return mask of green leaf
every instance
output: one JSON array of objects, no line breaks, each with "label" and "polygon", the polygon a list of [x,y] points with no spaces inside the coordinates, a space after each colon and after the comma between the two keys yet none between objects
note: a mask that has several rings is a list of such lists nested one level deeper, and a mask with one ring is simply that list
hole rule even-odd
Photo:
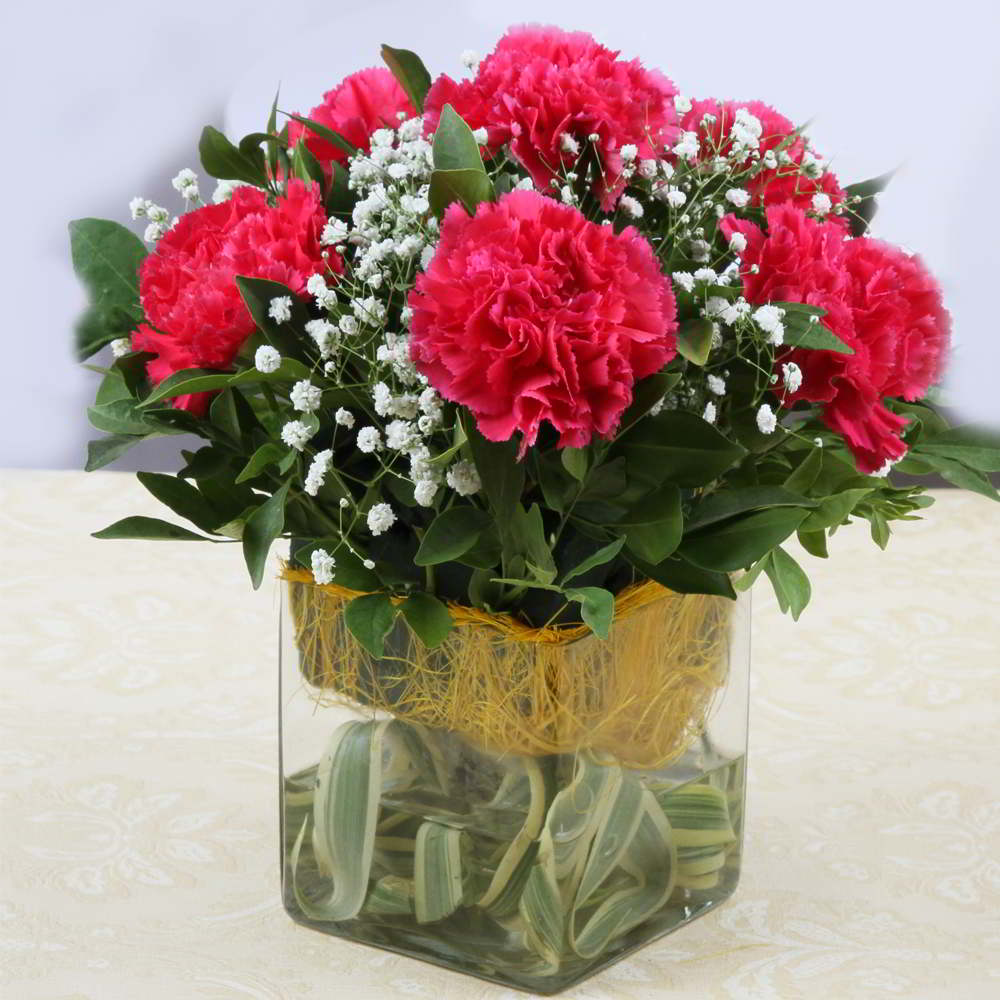
[{"label": "green leaf", "polygon": [[271,132],[254,132],[246,135],[241,139],[237,147],[238,151],[243,154],[252,157],[258,152],[262,143],[268,144],[268,163],[270,164],[272,149],[282,149],[287,147],[287,139]]},{"label": "green leaf", "polygon": [[141,403],[139,408],[147,408],[165,399],[187,394],[218,390],[234,385],[248,385],[308,379],[311,373],[307,367],[293,358],[284,357],[276,370],[268,373],[261,372],[255,368],[249,368],[237,373],[223,372],[194,368],[181,370],[173,373],[157,385]]},{"label": "green leaf", "polygon": [[95,402],[99,405],[120,400],[127,400],[130,404],[134,404],[134,398],[120,372],[110,368],[102,379],[97,390]]},{"label": "green leaf", "polygon": [[565,447],[560,450],[561,463],[568,473],[576,480],[582,483],[587,476],[589,460],[588,455],[588,450],[584,448]]},{"label": "green leaf", "polygon": [[424,102],[432,81],[431,76],[419,56],[407,49],[395,48],[383,43],[381,47],[382,58],[407,95],[417,112],[423,114]]},{"label": "green leaf", "polygon": [[182,448],[181,453],[185,460],[185,465],[176,473],[181,479],[200,479],[228,473],[231,469],[232,461],[232,456],[221,448],[209,444],[193,452]]},{"label": "green leaf", "polygon": [[190,521],[203,531],[211,533],[220,523],[216,513],[202,494],[182,478],[167,474],[139,471],[136,478],[154,497],[167,506],[175,513]]},{"label": "green leaf", "polygon": [[428,648],[437,647],[447,636],[453,627],[452,617],[446,606],[430,593],[420,592],[411,595],[402,603],[401,610],[408,624]]},{"label": "green leaf", "polygon": [[355,598],[344,608],[344,622],[350,631],[373,657],[380,658],[383,654],[384,640],[395,620],[396,610],[386,593],[374,593]]},{"label": "green leaf", "polygon": [[[274,347],[284,356],[293,356],[301,352],[302,345],[294,330],[303,330],[310,317],[307,307],[299,297],[283,284],[265,279],[242,276],[237,276],[235,280],[244,301],[254,321],[270,345]],[[291,319],[279,325],[269,314],[271,301],[277,297],[289,297],[292,303]]]},{"label": "green leaf", "polygon": [[809,531],[799,528],[797,536],[800,544],[805,551],[814,556],[820,558],[828,558],[827,536],[825,530]]},{"label": "green leaf", "polygon": [[794,302],[777,301],[770,303],[786,311],[783,322],[785,332],[783,344],[787,347],[798,347],[807,349],[828,350],[844,354],[854,354],[854,350],[818,320],[827,312],[821,308]]},{"label": "green leaf", "polygon": [[873,540],[881,549],[885,550],[890,539],[891,531],[887,520],[884,514],[879,511],[873,511],[870,516],[870,533]]},{"label": "green leaf", "polygon": [[897,399],[887,399],[885,404],[895,412],[907,418],[910,423],[904,432],[907,440],[911,446],[923,440],[929,440],[937,435],[947,432],[950,428],[948,423],[943,416],[932,408],[926,400],[918,403],[912,403]]},{"label": "green leaf", "polygon": [[684,594],[693,593],[707,594],[725,597],[732,599],[736,596],[728,574],[704,569],[694,565],[676,554],[656,565],[647,563],[626,550],[626,554],[631,564],[646,577],[655,581],[675,592]]},{"label": "green leaf", "polygon": [[120,374],[123,382],[133,398],[138,398],[141,390],[148,380],[147,364],[157,356],[154,352],[138,351],[128,354],[113,361],[111,370]]},{"label": "green leaf", "polygon": [[305,142],[300,142],[296,146],[290,157],[293,174],[308,184],[315,182],[319,187],[321,192],[325,191],[326,180],[322,167]]},{"label": "green leaf", "polygon": [[497,524],[502,530],[508,522],[515,507],[519,502],[525,485],[525,471],[523,463],[517,461],[517,447],[515,442],[494,442],[485,438],[469,418],[463,421],[470,451],[480,477],[484,493]]},{"label": "green leaf", "polygon": [[[885,189],[896,171],[892,171],[875,178],[849,185],[844,189],[848,199],[848,218],[850,230],[853,236],[864,236],[877,210],[877,203],[876,196]],[[855,205],[851,200],[856,196],[860,197],[861,201]]]},{"label": "green leaf", "polygon": [[441,219],[446,209],[454,202],[460,202],[470,215],[474,215],[476,208],[480,203],[495,200],[491,181],[485,171],[472,169],[439,170],[435,169],[431,175],[428,197],[431,210],[437,219]]},{"label": "green leaf", "polygon": [[[322,124],[311,119],[295,114],[289,114],[282,112],[305,128],[333,145],[350,156],[353,156],[359,149],[337,132]],[[398,123],[387,123],[387,127],[394,128]],[[305,144],[299,142],[299,146]]]},{"label": "green leaf", "polygon": [[532,579],[507,577],[493,577],[491,582],[519,587],[537,589],[558,593],[563,592],[561,587],[550,584],[542,583]]},{"label": "green leaf", "polygon": [[760,574],[769,564],[771,560],[771,553],[769,552],[761,558],[747,571],[736,578],[733,582],[735,590],[741,593],[745,592],[751,588]]},{"label": "green leaf", "polygon": [[594,587],[582,587],[564,591],[569,600],[579,602],[581,607],[581,615],[584,621],[599,638],[607,640],[614,613],[614,596],[604,588]]},{"label": "green leaf", "polygon": [[186,394],[217,390],[226,387],[232,377],[232,373],[221,373],[203,369],[193,368],[174,372],[161,382],[157,384],[141,404],[142,407],[149,407],[165,399],[169,399]]},{"label": "green leaf", "polygon": [[136,414],[144,416],[159,434],[178,434],[187,433],[208,439],[211,436],[202,419],[185,410],[166,405],[143,411],[137,407]]},{"label": "green leaf", "polygon": [[[236,484],[234,479],[235,471],[231,458],[213,472],[211,468],[207,456],[204,462],[195,463],[206,467],[198,470],[196,481],[199,492],[205,497],[216,513],[216,524],[224,525],[235,520],[245,521],[259,506],[263,498],[248,486],[241,484]],[[221,449],[217,449],[221,457],[226,454]]]},{"label": "green leaf", "polygon": [[632,401],[622,417],[621,428],[628,429],[638,420],[646,415],[681,379],[681,372],[660,372],[643,379],[634,385]]},{"label": "green leaf", "polygon": [[263,188],[267,183],[264,153],[259,149],[242,151],[231,143],[226,136],[211,126],[204,126],[199,143],[199,153],[202,165],[208,174],[218,179],[238,180]]},{"label": "green leaf", "polygon": [[140,441],[144,439],[145,435],[114,434],[110,436],[88,442],[87,459],[85,466],[85,471],[95,471],[113,462]]},{"label": "green leaf", "polygon": [[340,163],[334,160],[329,162],[331,177],[325,201],[325,205],[328,215],[350,215],[357,200],[357,196],[349,186],[349,175],[347,169]]},{"label": "green leaf", "polygon": [[242,541],[244,556],[254,589],[258,589],[261,583],[272,543],[281,535],[284,529],[284,509],[290,487],[288,483],[282,486],[263,504],[250,515],[243,530]]},{"label": "green leaf", "polygon": [[944,478],[956,486],[977,493],[993,500],[1000,501],[1000,494],[985,475],[964,465],[957,461],[938,454],[922,452],[920,457]]},{"label": "green leaf", "polygon": [[811,589],[808,578],[796,561],[779,546],[774,549],[765,569],[774,589],[782,612],[791,611],[793,620],[797,620],[809,601],[811,594]]},{"label": "green leaf", "polygon": [[438,515],[426,530],[414,559],[415,565],[426,566],[455,560],[469,550],[476,542],[482,533],[491,523],[491,517],[483,510],[470,506],[454,506]]},{"label": "green leaf", "polygon": [[611,461],[603,463],[590,470],[580,492],[578,500],[586,502],[591,501],[614,500],[620,497],[627,485],[626,470],[626,463],[624,457],[619,457]]},{"label": "green leaf", "polygon": [[466,566],[483,569],[493,568],[500,563],[502,552],[502,545],[499,534],[495,524],[490,524],[482,533],[474,545],[456,560]]},{"label": "green leaf", "polygon": [[470,128],[450,104],[444,104],[433,140],[433,161],[434,171],[456,171],[469,169],[485,174],[485,170],[479,146]]},{"label": "green leaf", "polygon": [[685,524],[685,531],[689,534],[706,526],[721,521],[750,510],[783,506],[806,507],[815,507],[816,503],[785,487],[771,486],[754,486],[735,489],[722,489],[713,493],[694,507]]},{"label": "green leaf", "polygon": [[626,529],[626,537],[629,548],[644,560],[654,564],[660,563],[674,551],[680,543],[683,531],[680,491],[676,485],[668,483],[641,498],[623,517],[617,525]]},{"label": "green leaf", "polygon": [[656,476],[683,486],[704,486],[716,479],[747,453],[742,446],[729,440],[713,426],[694,414],[681,411],[665,411],[655,416],[646,417],[617,441],[615,447],[625,455],[630,478],[635,474]]},{"label": "green leaf", "polygon": [[545,536],[542,514],[538,504],[534,503],[527,510],[520,504],[516,504],[511,512],[504,539],[504,550],[503,557],[505,569],[513,558],[522,557],[529,574],[534,579],[544,584],[551,584],[557,573],[553,555]]},{"label": "green leaf", "polygon": [[[277,177],[278,158],[278,154],[281,144],[268,144],[266,157],[269,174],[273,177]],[[269,135],[275,135],[277,130],[277,106],[280,93],[280,87],[279,85],[274,97],[266,125],[266,133]]]},{"label": "green leaf", "polygon": [[609,562],[617,556],[625,544],[625,539],[623,535],[599,549],[563,575],[562,580],[563,585],[575,578],[583,575],[593,569]]},{"label": "green leaf", "polygon": [[125,335],[134,328],[143,315],[139,302],[138,269],[146,255],[145,246],[131,231],[112,221],[92,218],[71,221],[69,230],[73,268],[89,295],[90,307],[78,324],[76,334],[77,353],[80,360],[86,359],[111,340]]},{"label": "green leaf", "polygon": [[950,429],[938,434],[929,440],[921,442],[914,452],[917,456],[932,455],[955,460],[977,471],[987,473],[1000,472],[1000,432],[990,428],[971,426],[963,426]]},{"label": "green leaf", "polygon": [[239,415],[236,405],[234,390],[228,389],[219,393],[209,406],[209,417],[211,424],[224,434],[233,444],[240,444],[242,437]]},{"label": "green leaf", "polygon": [[821,453],[821,468],[810,489],[813,496],[824,497],[849,489],[871,486],[871,480],[859,473],[851,458],[843,451],[838,453],[828,446],[818,449]]},{"label": "green leaf", "polygon": [[811,513],[801,525],[803,531],[814,531],[826,529],[843,523],[860,501],[872,492],[872,487],[863,487],[842,491],[821,501],[817,509]]},{"label": "green leaf", "polygon": [[241,483],[256,477],[267,467],[280,461],[286,455],[286,450],[274,442],[268,442],[259,447],[247,462],[235,479],[235,483]]},{"label": "green leaf", "polygon": [[792,507],[776,507],[736,518],[686,538],[680,547],[680,554],[691,562],[706,569],[727,572],[747,567],[784,540],[798,528],[808,515],[808,511]]},{"label": "green leaf", "polygon": [[110,307],[104,310],[94,307],[90,307],[79,317],[74,326],[76,356],[78,360],[83,361],[112,341],[130,335],[137,325],[136,311],[121,307]]},{"label": "green leaf", "polygon": [[677,332],[677,350],[680,355],[695,365],[702,366],[706,363],[711,349],[713,337],[713,323],[706,318],[692,318],[681,323]]},{"label": "green leaf", "polygon": [[133,400],[129,398],[100,403],[88,408],[87,415],[90,422],[95,428],[110,434],[123,435],[144,436],[156,430],[167,434],[169,431],[150,422],[145,415],[138,411]]},{"label": "green leaf", "polygon": [[806,493],[814,484],[821,470],[823,461],[823,448],[815,447],[808,452],[805,458],[792,472],[786,479],[784,483],[784,489],[794,493]]},{"label": "green leaf", "polygon": [[196,540],[213,541],[211,539],[157,518],[138,516],[133,516],[122,519],[99,531],[92,533],[92,537],[103,539],[183,540]]}]

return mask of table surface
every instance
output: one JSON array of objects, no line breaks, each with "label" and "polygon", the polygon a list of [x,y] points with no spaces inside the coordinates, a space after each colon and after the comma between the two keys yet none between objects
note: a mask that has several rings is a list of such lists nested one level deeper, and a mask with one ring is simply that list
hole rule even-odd
[{"label": "table surface", "polygon": [[[87,533],[130,513],[164,513],[127,473],[0,472],[0,514],[4,550],[0,772],[0,994],[7,1000],[309,1000],[423,997],[444,1000],[511,1000],[521,995],[402,957],[325,937],[291,923],[280,905],[277,857],[276,582],[250,591],[238,546],[96,541]],[[732,901],[563,995],[569,1000],[907,997],[973,1000],[1000,995],[1000,508],[978,496],[942,491],[923,521],[901,524],[886,554],[874,548],[863,522],[837,533],[828,562],[807,558],[815,598],[798,625],[780,615],[766,580],[755,588],[749,803],[743,880]]]}]

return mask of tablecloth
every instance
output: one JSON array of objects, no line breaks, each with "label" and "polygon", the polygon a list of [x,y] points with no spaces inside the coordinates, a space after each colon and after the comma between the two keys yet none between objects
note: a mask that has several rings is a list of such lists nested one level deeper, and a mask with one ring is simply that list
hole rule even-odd
[{"label": "tablecloth", "polygon": [[[129,513],[165,514],[127,473],[7,471],[0,486],[4,573],[0,721],[0,994],[7,1000],[359,1000],[412,997],[439,1000],[512,1000],[520,994],[397,956],[320,935],[290,922],[279,901],[277,826],[277,583],[251,592],[237,545],[96,541],[87,534]],[[836,533],[828,562],[807,557],[815,598],[798,624],[780,615],[766,579],[755,586],[748,819],[742,883],[726,905],[564,994],[568,1000],[867,998],[1000,998],[1000,507],[979,496],[942,490],[923,520],[899,525],[886,554],[874,548],[863,522]]]}]

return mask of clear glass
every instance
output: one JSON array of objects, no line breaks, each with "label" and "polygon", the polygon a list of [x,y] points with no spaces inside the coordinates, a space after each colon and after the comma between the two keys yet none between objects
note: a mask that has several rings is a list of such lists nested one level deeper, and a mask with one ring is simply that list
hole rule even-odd
[{"label": "clear glass", "polygon": [[[454,691],[461,645],[422,663],[440,689],[440,705],[404,698],[415,638],[399,615],[379,662],[363,654],[365,676],[383,680],[380,697],[361,695],[356,682],[347,698],[329,663],[316,665],[325,637],[346,634],[333,597],[323,615],[303,619],[300,599],[312,585],[289,583],[282,607],[280,688],[282,877],[284,903],[292,919],[322,932],[381,947],[499,983],[543,994],[557,993],[716,907],[732,894],[739,878],[744,809],[749,657],[749,594],[734,601],[706,598],[679,641],[666,605],[652,605],[616,622],[606,643],[591,635],[568,644],[569,671],[558,673],[549,652],[542,692],[515,691],[507,707],[527,744],[518,747],[499,729],[501,746],[485,747],[474,725],[466,733],[425,723]],[[714,663],[714,681],[698,698],[663,703],[611,685],[563,691],[583,655],[592,664],[614,649],[602,670],[641,675],[663,689],[690,690],[691,650],[697,645]],[[523,639],[488,633],[494,668],[524,662]],[[468,716],[497,707],[469,702]],[[664,641],[635,631],[656,627]],[[541,717],[530,699],[547,701]]]}]

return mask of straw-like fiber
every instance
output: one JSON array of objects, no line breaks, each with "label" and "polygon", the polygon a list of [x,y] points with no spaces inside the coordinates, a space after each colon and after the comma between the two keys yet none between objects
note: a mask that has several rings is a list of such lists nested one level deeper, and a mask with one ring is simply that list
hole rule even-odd
[{"label": "straw-like fiber", "polygon": [[307,571],[285,568],[301,671],[321,701],[347,702],[384,710],[398,718],[461,734],[486,749],[532,755],[570,753],[585,748],[609,754],[626,766],[657,767],[676,759],[696,739],[727,676],[731,601],[717,596],[676,594],[651,581],[628,589],[618,596],[609,640],[600,640],[584,626],[533,628],[507,615],[451,604],[455,626],[441,645],[429,650],[399,615],[386,640],[384,656],[374,659],[346,627],[342,610],[358,593],[333,585],[316,585]]}]

